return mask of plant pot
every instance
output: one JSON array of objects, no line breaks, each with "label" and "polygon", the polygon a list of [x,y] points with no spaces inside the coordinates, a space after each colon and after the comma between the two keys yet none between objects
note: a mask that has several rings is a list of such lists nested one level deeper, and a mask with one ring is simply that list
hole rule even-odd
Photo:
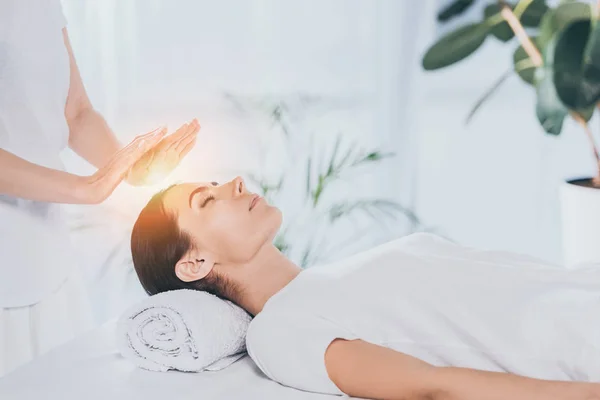
[{"label": "plant pot", "polygon": [[575,268],[578,264],[595,262],[600,263],[600,189],[591,186],[591,179],[577,179],[568,181],[563,184],[560,191],[562,228],[563,258],[566,268]]}]

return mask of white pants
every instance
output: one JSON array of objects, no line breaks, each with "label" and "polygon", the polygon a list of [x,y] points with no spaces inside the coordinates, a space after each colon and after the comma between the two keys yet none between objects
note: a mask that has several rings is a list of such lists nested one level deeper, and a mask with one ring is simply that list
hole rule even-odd
[{"label": "white pants", "polygon": [[64,343],[95,326],[88,296],[82,279],[78,270],[74,268],[74,273],[52,294],[38,303],[30,306],[11,308],[0,308],[0,377],[31,361],[35,358]]}]

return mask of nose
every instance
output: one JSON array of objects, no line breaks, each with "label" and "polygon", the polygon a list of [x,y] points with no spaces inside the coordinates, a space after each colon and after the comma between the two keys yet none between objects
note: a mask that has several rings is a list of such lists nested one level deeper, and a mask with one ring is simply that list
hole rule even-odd
[{"label": "nose", "polygon": [[239,176],[232,180],[233,188],[233,196],[236,197],[242,195],[246,193],[246,186],[244,181],[242,177]]}]

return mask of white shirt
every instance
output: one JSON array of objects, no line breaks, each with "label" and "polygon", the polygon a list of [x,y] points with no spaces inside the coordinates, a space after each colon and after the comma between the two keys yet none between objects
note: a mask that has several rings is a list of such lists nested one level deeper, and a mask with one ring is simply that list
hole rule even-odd
[{"label": "white shirt", "polygon": [[[30,162],[54,169],[65,170],[59,154],[67,145],[69,132],[64,113],[69,87],[70,70],[68,53],[64,44],[62,30],[66,23],[59,0],[0,0],[0,147]],[[22,253],[23,245],[20,241],[36,223],[42,224],[52,232],[52,240],[68,241],[59,205],[13,198],[0,194],[0,255],[0,307],[14,307],[34,304],[56,289],[67,278],[71,266],[57,260],[55,252],[45,246],[37,246],[33,238],[43,240],[38,231],[29,242],[28,251],[40,253],[30,260],[28,252]],[[23,226],[14,226],[15,221],[31,216],[37,220]],[[38,263],[39,259],[47,260],[44,264]],[[11,209],[17,214],[11,215]]]},{"label": "white shirt", "polygon": [[421,233],[398,239],[337,262],[305,270],[267,301],[263,309],[251,323],[247,335],[248,353],[266,375],[284,385],[304,390],[338,395],[343,394],[328,377],[324,361],[325,350],[335,338],[360,339],[396,350],[437,366],[455,366],[519,374],[539,379],[600,381],[600,269],[586,268],[567,270],[524,256],[503,252],[479,251],[454,244],[434,235]]}]

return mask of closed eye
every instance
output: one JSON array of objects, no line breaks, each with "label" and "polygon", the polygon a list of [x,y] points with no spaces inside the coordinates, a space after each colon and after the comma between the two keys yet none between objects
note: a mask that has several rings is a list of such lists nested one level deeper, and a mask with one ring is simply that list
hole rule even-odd
[{"label": "closed eye", "polygon": [[203,201],[201,205],[201,207],[205,207],[207,203],[211,200],[214,200],[214,196],[212,195],[210,195],[206,197]]}]

